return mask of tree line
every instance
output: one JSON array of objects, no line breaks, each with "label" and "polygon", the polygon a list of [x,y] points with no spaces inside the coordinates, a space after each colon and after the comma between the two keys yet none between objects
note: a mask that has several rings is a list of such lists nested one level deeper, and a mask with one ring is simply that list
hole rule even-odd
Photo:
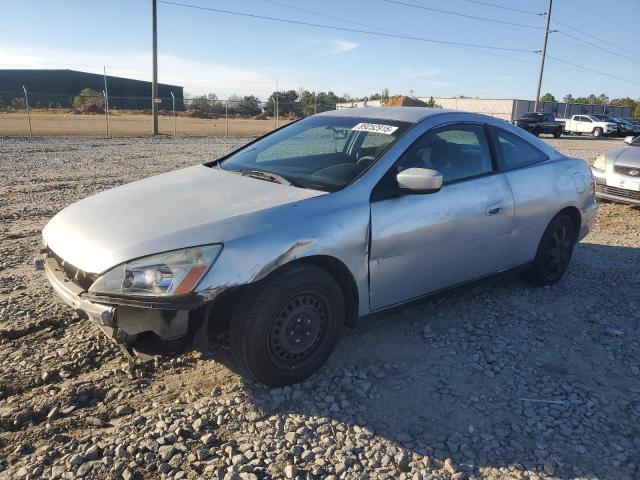
[{"label": "tree line", "polygon": [[597,96],[593,93],[586,97],[575,97],[570,93],[565,95],[561,100],[557,100],[553,94],[549,93],[545,93],[540,99],[540,101],[551,102],[575,103],[582,104],[610,105],[626,107],[630,107],[632,116],[636,117],[640,117],[640,98],[636,100],[629,97],[617,98],[612,99],[603,93]]}]

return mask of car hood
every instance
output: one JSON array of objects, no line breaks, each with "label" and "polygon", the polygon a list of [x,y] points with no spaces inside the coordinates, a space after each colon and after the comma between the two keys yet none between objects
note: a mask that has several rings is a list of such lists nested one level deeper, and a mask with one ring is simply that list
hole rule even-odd
[{"label": "car hood", "polygon": [[123,262],[160,252],[210,243],[222,243],[229,234],[239,235],[243,222],[238,220],[259,212],[324,194],[324,192],[297,188],[252,178],[214,168],[198,165],[148,178],[105,191],[76,202],[55,215],[43,230],[43,239],[47,246],[65,261],[86,272],[101,273]]},{"label": "car hood", "polygon": [[609,159],[614,161],[616,164],[636,167],[640,167],[640,147],[636,146],[627,146],[609,151],[607,155]]}]

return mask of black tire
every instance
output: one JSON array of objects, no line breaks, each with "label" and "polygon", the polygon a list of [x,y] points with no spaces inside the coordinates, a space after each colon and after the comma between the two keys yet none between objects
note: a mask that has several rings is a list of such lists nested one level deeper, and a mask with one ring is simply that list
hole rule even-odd
[{"label": "black tire", "polygon": [[597,138],[602,137],[603,133],[603,132],[602,128],[598,127],[593,130],[593,136]]},{"label": "black tire", "polygon": [[566,271],[571,259],[573,249],[576,239],[576,227],[568,215],[561,213],[554,217],[546,229],[541,240],[531,269],[523,274],[525,280],[536,285],[543,286],[554,284],[560,280]]},{"label": "black tire", "polygon": [[560,138],[562,134],[562,129],[558,129],[554,131],[553,136],[555,138]]},{"label": "black tire", "polygon": [[331,354],[342,332],[345,316],[344,298],[339,286],[333,278],[323,270],[311,265],[297,265],[275,273],[266,279],[251,287],[239,301],[232,316],[229,334],[232,352],[243,373],[262,383],[271,386],[283,386],[299,382],[310,375],[322,366]]},{"label": "black tire", "polygon": [[532,133],[537,137],[539,136],[541,132],[540,131],[539,127],[535,127]]}]

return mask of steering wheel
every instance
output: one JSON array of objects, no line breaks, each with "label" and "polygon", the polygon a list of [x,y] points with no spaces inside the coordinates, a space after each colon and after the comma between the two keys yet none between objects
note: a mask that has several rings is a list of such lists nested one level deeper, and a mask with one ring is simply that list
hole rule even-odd
[{"label": "steering wheel", "polygon": [[358,172],[362,171],[365,169],[374,161],[375,157],[372,155],[365,155],[357,160],[355,167]]}]

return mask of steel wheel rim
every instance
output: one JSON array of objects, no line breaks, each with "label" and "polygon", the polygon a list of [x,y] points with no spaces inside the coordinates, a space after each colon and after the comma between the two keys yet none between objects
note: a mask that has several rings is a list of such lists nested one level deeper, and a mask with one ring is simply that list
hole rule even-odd
[{"label": "steel wheel rim", "polygon": [[566,225],[557,229],[550,237],[544,256],[544,267],[545,271],[549,277],[554,278],[563,272],[568,264],[571,251],[572,243],[571,233]]},{"label": "steel wheel rim", "polygon": [[326,301],[316,293],[307,291],[295,294],[281,304],[276,311],[275,318],[270,328],[268,336],[268,348],[270,357],[277,365],[287,368],[292,368],[311,357],[317,350],[325,335],[328,313],[328,307]]}]

